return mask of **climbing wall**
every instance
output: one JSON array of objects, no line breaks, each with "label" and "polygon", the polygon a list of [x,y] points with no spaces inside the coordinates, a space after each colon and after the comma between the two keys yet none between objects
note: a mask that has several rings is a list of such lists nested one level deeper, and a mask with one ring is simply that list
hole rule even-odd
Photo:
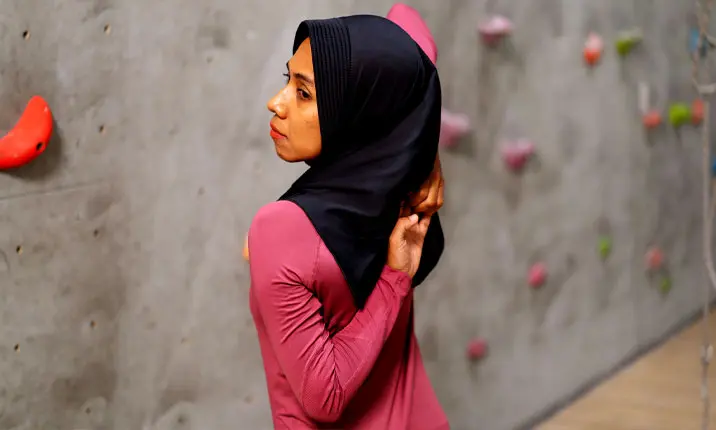
[{"label": "climbing wall", "polygon": [[[111,0],[6,0],[0,19],[0,128],[9,131],[33,95],[41,95],[55,118],[49,143],[33,131],[29,164],[0,173],[0,430],[92,429],[96,430],[271,429],[261,358],[247,303],[248,273],[240,251],[254,211],[279,195],[304,168],[277,160],[269,136],[266,102],[280,87],[296,24],[302,19],[356,13],[386,14],[392,3],[384,0],[165,1]],[[416,1],[407,2],[422,12],[436,37],[448,128],[442,152],[447,188],[443,216],[448,248],[438,269],[418,292],[416,329],[430,376],[455,430],[524,429],[635,353],[666,335],[699,308],[704,280],[701,262],[699,126],[692,123],[688,37],[693,3],[668,0]],[[496,13],[508,19],[513,29],[488,47],[485,38]],[[617,52],[631,41],[623,33],[642,38],[624,57]],[[48,126],[41,108],[31,124]],[[685,103],[687,110],[671,109],[671,103]],[[687,121],[675,129],[669,119]]]}]

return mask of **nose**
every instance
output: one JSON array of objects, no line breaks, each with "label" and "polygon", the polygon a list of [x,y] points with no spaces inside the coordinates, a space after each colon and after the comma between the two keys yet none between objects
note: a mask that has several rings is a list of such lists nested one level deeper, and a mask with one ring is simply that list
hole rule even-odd
[{"label": "nose", "polygon": [[268,110],[273,113],[277,116],[282,119],[286,119],[286,112],[287,112],[284,94],[284,88],[268,101],[267,106]]}]

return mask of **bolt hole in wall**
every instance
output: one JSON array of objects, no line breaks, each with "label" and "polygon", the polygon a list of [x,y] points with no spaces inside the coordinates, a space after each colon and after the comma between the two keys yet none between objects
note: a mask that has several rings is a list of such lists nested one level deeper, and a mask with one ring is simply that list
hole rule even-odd
[{"label": "bolt hole in wall", "polygon": [[19,352],[20,348],[20,345],[19,344],[15,344],[14,347],[14,351]]},{"label": "bolt hole in wall", "polygon": [[28,40],[30,38],[30,34],[29,30],[25,30],[24,32],[23,30],[22,37],[26,40]]},{"label": "bolt hole in wall", "polygon": [[106,129],[104,125],[100,125],[98,128],[98,132],[101,134],[105,134],[106,133]]},{"label": "bolt hole in wall", "polygon": [[106,24],[104,27],[104,33],[106,34],[110,34],[111,32],[111,26],[110,24]]},{"label": "bolt hole in wall", "polygon": [[16,248],[16,252],[18,255],[22,254],[23,250],[22,246],[20,245],[19,244]]}]

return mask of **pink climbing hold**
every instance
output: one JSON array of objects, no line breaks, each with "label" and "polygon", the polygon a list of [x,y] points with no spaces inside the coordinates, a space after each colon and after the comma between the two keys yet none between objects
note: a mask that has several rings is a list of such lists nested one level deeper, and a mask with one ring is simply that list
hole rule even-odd
[{"label": "pink climbing hold", "polygon": [[645,261],[646,259],[646,265],[649,270],[657,270],[661,268],[663,264],[664,260],[664,256],[662,251],[658,247],[654,246],[647,251]]},{"label": "pink climbing hold", "polygon": [[513,29],[513,25],[511,21],[503,16],[496,15],[486,22],[478,26],[478,30],[485,44],[489,46],[494,46],[504,37],[510,34]]},{"label": "pink climbing hold", "polygon": [[596,33],[593,32],[588,35],[584,48],[584,53],[583,53],[586,63],[592,66],[596,65],[600,61],[604,45],[603,39]]},{"label": "pink climbing hold", "polygon": [[464,114],[454,113],[442,108],[441,117],[441,126],[439,140],[440,145],[444,147],[454,147],[460,138],[466,134],[470,129],[469,118]]},{"label": "pink climbing hold", "polygon": [[467,348],[467,355],[470,360],[477,360],[481,359],[485,357],[487,353],[488,347],[486,340],[479,338],[470,341]]},{"label": "pink climbing hold", "polygon": [[542,263],[535,263],[530,269],[528,275],[528,282],[531,287],[536,289],[541,287],[545,282],[547,277],[547,273],[546,266]]},{"label": "pink climbing hold", "polygon": [[508,168],[514,172],[520,172],[525,166],[527,162],[532,156],[535,150],[535,145],[530,141],[526,139],[520,139],[515,141],[507,143],[502,149],[502,154],[503,160]]}]

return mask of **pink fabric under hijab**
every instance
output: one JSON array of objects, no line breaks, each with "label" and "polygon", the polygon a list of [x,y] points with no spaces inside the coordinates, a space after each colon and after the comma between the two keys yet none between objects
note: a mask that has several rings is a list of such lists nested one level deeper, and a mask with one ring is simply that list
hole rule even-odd
[{"label": "pink fabric under hijab", "polygon": [[413,8],[402,3],[396,3],[389,11],[386,18],[400,26],[404,31],[410,35],[427,55],[433,63],[436,63],[438,54],[437,47],[432,34],[424,20],[421,16],[418,11]]},{"label": "pink fabric under hijab", "polygon": [[449,430],[449,425],[428,378],[414,332],[413,293],[410,278],[405,274],[385,266],[376,286],[362,310],[355,309],[352,295],[340,269],[302,209],[291,201],[277,201],[264,206],[253,219],[249,232],[250,272],[251,276],[250,305],[258,335],[265,371],[274,429],[283,430],[330,429],[353,430]]}]

